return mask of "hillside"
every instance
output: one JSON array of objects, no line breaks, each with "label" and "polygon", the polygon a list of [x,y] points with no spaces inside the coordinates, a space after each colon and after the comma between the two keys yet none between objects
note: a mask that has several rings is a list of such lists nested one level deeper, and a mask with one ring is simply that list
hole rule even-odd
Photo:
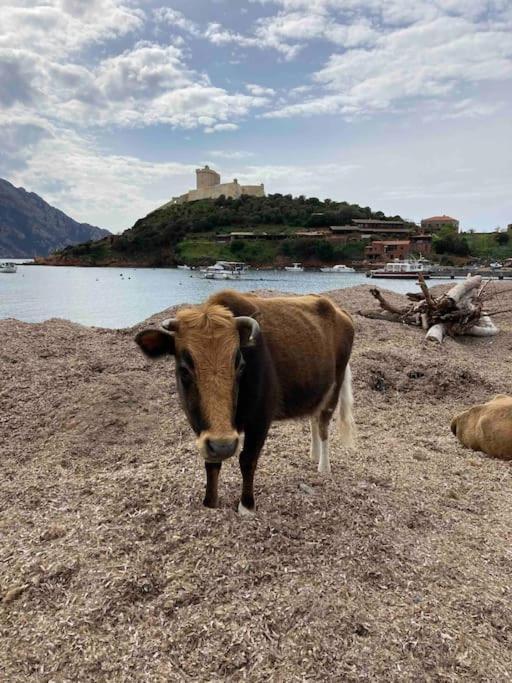
[{"label": "hillside", "polygon": [[17,188],[6,180],[0,178],[0,258],[30,258],[36,256],[45,256],[68,245],[101,238],[109,234],[109,231],[84,223],[79,223],[46,202],[39,196],[22,188]]},{"label": "hillside", "polygon": [[[95,242],[68,247],[47,262],[60,264],[99,265],[129,264],[154,266],[173,265],[178,261],[198,262],[233,257],[257,264],[272,263],[280,252],[283,257],[294,257],[292,253],[287,254],[279,251],[280,241],[253,241],[245,253],[242,245],[220,245],[213,241],[216,234],[224,232],[249,230],[257,232],[280,233],[292,232],[298,229],[320,228],[335,224],[343,225],[355,218],[386,218],[382,212],[372,212],[370,208],[346,203],[287,195],[276,194],[265,197],[255,197],[243,196],[238,199],[220,197],[214,200],[204,200],[183,204],[169,204],[159,208],[136,222],[132,228],[119,235],[113,235]],[[206,247],[198,250],[198,244],[202,241]],[[332,253],[332,258],[343,255]]]}]

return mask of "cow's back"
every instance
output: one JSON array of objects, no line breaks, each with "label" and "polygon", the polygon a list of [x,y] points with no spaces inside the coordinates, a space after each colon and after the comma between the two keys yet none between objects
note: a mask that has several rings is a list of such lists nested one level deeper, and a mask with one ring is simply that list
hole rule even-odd
[{"label": "cow's back", "polygon": [[336,381],[337,372],[344,369],[350,356],[354,333],[353,325],[350,316],[334,306],[327,298],[316,295],[262,298],[226,290],[215,295],[209,300],[224,305],[232,310],[235,315],[254,315],[259,323],[274,366],[279,388],[278,413],[275,418],[298,417],[312,412]]},{"label": "cow's back", "polygon": [[473,449],[482,451],[493,457],[512,459],[512,396],[500,395],[485,404],[474,406],[468,410],[456,416],[452,422],[452,429],[463,445]]}]

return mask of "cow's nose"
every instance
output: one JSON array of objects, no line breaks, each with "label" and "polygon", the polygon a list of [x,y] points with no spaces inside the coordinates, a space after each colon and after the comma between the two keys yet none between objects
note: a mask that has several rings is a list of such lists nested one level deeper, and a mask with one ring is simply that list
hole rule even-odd
[{"label": "cow's nose", "polygon": [[235,452],[238,446],[238,438],[233,439],[207,439],[206,444],[208,455],[214,459],[221,460],[231,457]]}]

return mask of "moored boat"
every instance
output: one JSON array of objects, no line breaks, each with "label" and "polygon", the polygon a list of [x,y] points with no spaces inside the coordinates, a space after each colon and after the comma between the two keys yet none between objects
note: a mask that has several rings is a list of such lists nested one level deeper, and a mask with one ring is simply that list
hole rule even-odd
[{"label": "moored boat", "polygon": [[247,269],[247,265],[242,262],[238,262],[218,261],[217,263],[202,270],[203,277],[207,279],[230,280],[241,279],[242,273]]},{"label": "moored boat", "polygon": [[17,272],[17,268],[16,264],[9,262],[0,262],[0,273],[15,273]]},{"label": "moored boat", "polygon": [[293,263],[293,266],[289,266],[285,267],[285,271],[292,272],[302,272],[304,271],[304,267],[299,263]]},{"label": "moored boat", "polygon": [[320,268],[320,271],[326,273],[356,273],[355,269],[347,266],[343,264],[339,264],[331,267],[324,267]]},{"label": "moored boat", "polygon": [[398,259],[394,261],[386,264],[384,268],[371,270],[366,275],[372,278],[387,278],[410,279],[415,279],[421,274],[426,279],[430,278],[430,264],[426,261],[422,260],[408,259],[400,260]]}]

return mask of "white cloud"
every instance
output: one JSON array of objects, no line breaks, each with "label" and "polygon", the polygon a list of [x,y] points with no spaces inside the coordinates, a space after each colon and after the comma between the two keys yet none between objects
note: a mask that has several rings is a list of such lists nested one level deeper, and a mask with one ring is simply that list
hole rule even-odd
[{"label": "white cloud", "polygon": [[218,22],[211,22],[204,28],[199,24],[190,20],[180,12],[169,8],[160,8],[154,12],[155,19],[175,29],[179,29],[195,37],[201,37],[218,46],[233,44],[243,48],[273,49],[280,53],[288,60],[292,60],[309,41],[317,39],[321,39],[346,47],[374,43],[377,33],[364,17],[355,22],[349,16],[345,22],[339,23],[326,11],[326,7],[307,6],[299,7],[297,11],[281,12],[276,15],[257,20],[253,33],[245,34],[230,29]]},{"label": "white cloud", "polygon": [[[100,65],[97,71],[97,82],[98,88],[107,99],[116,101],[146,99],[152,99],[169,91],[189,86],[194,81],[194,74],[186,68],[183,62],[183,55],[180,49],[172,45],[164,47],[156,44],[146,43],[140,43],[132,49],[114,57],[104,60]],[[204,83],[207,79],[201,79]]]},{"label": "white cloud", "polygon": [[501,24],[490,29],[484,24],[477,24],[459,17],[445,16],[426,23],[422,22],[390,31],[378,39],[373,47],[365,49],[354,49],[331,55],[324,67],[314,75],[314,80],[328,91],[323,94],[299,103],[287,105],[265,115],[269,118],[332,113],[353,114],[383,110],[395,103],[405,102],[411,98],[442,98],[457,91],[463,83],[512,79],[512,26]]},{"label": "white cloud", "polygon": [[9,89],[0,94],[0,102],[6,106],[18,105],[17,111],[13,111],[13,118],[23,110],[23,105],[30,105],[40,111],[51,111],[52,118],[84,127],[115,124],[121,126],[148,126],[162,123],[184,128],[206,128],[207,132],[237,129],[235,121],[247,115],[252,109],[266,104],[267,98],[245,93],[232,93],[211,84],[207,75],[195,72],[186,66],[182,49],[173,45],[162,46],[154,43],[140,42],[131,49],[102,61],[96,66],[87,67],[69,62],[65,65],[25,50],[0,50],[0,75],[6,70],[11,76]]},{"label": "white cloud", "polygon": [[235,131],[240,127],[236,124],[230,123],[218,123],[211,126],[206,127],[205,130],[206,133],[223,132]]},{"label": "white cloud", "polygon": [[274,16],[260,20],[256,30],[256,35],[260,41],[261,46],[272,47],[282,52],[289,58],[293,58],[305,45],[313,40],[325,40],[343,47],[351,47],[362,45],[373,44],[379,35],[372,26],[363,18],[354,21],[353,17],[342,22],[338,21],[328,14],[320,11],[316,12],[310,8],[306,11],[284,12]]},{"label": "white cloud", "polygon": [[225,159],[244,159],[256,156],[254,152],[239,150],[234,151],[226,150],[217,150],[209,150],[208,154],[213,157]]},{"label": "white cloud", "polygon": [[412,2],[408,0],[253,0],[261,4],[278,6],[287,11],[307,11],[323,14],[335,12],[356,13],[379,16],[381,22],[395,25],[415,22],[421,20],[430,20],[445,13],[456,14],[474,19],[486,15],[491,12],[505,13],[509,7],[508,0],[439,0],[435,2],[431,0],[416,0]]},{"label": "white cloud", "polygon": [[154,10],[154,16],[157,22],[169,24],[170,28],[179,29],[188,33],[193,36],[201,36],[202,32],[198,24],[186,18],[182,12],[166,7],[162,7]]},{"label": "white cloud", "polygon": [[37,93],[34,83],[34,75],[33,62],[31,55],[19,50],[15,50],[10,48],[0,48],[0,105],[6,107],[10,107],[18,103],[30,104]]},{"label": "white cloud", "polygon": [[304,45],[315,39],[323,39],[344,48],[373,45],[379,37],[391,31],[417,24],[428,24],[442,17],[457,17],[491,27],[495,21],[498,25],[512,21],[512,10],[508,0],[440,0],[436,2],[429,0],[353,0],[259,0],[260,4],[274,5],[282,9],[277,14],[258,21],[255,33],[262,47],[274,47],[283,51],[289,50],[287,57],[294,57]]},{"label": "white cloud", "polygon": [[480,102],[473,98],[463,98],[465,99],[453,101],[448,103],[439,101],[434,101],[430,103],[430,110],[423,115],[423,120],[428,121],[433,121],[445,119],[474,119],[491,116],[497,112],[505,106],[504,102],[497,101],[489,102]]},{"label": "white cloud", "polygon": [[80,0],[46,0],[44,4],[30,2],[23,6],[18,2],[2,2],[2,30],[0,34],[0,47],[16,48],[23,46],[41,55],[59,56],[76,52],[86,45],[102,42],[140,29],[144,22],[144,12],[121,0],[88,0],[84,2]]},{"label": "white cloud", "polygon": [[[244,92],[232,92],[212,84],[208,75],[188,67],[188,53],[176,40],[169,45],[139,40],[129,48],[102,56],[98,49],[90,51],[88,60],[83,60],[83,50],[130,33],[135,33],[145,25],[145,13],[136,6],[142,0],[45,0],[45,5],[29,0],[23,5],[6,0],[2,7],[2,30],[0,34],[0,106],[11,107],[13,119],[27,115],[31,110],[45,112],[55,120],[82,127],[114,125],[131,127],[163,124],[190,129],[198,127],[208,132],[237,129],[237,120],[247,115],[253,108],[263,106],[267,100],[260,95]],[[196,36],[199,28],[178,11],[168,8],[159,8],[153,15],[158,23],[170,24]]]},{"label": "white cloud", "polygon": [[255,84],[246,84],[246,88],[252,95],[259,96],[272,96],[276,94],[276,92],[274,89]]}]

